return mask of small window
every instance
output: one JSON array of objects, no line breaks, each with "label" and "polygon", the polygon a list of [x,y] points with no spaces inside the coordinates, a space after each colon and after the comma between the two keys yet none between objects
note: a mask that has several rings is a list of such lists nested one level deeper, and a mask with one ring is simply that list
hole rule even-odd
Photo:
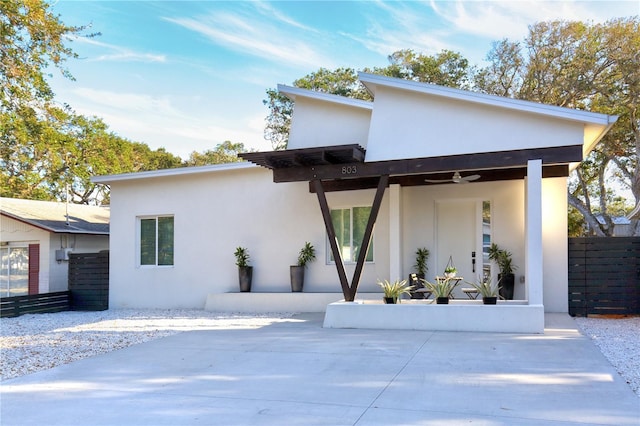
[{"label": "small window", "polygon": [[139,242],[140,252],[140,266],[170,266],[174,264],[174,220],[173,216],[159,216],[157,217],[146,217],[140,219],[140,238]]},{"label": "small window", "polygon": [[[331,210],[331,216],[336,234],[339,249],[341,252],[344,263],[356,263],[372,207],[352,207],[354,208],[339,209]],[[373,262],[373,237],[367,253],[366,262]],[[335,261],[331,250],[328,250],[330,263]]]}]

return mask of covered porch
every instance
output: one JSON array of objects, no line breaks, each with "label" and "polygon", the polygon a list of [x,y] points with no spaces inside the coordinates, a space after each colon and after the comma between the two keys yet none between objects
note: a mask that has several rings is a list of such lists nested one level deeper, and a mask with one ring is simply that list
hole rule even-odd
[{"label": "covered porch", "polygon": [[[324,327],[345,328],[382,328],[543,333],[546,301],[553,305],[550,311],[566,311],[567,289],[566,241],[567,223],[566,181],[572,166],[578,164],[615,122],[616,117],[482,94],[360,72],[359,78],[374,99],[367,102],[280,85],[278,90],[295,102],[287,150],[240,154],[243,159],[272,170],[275,183],[308,182],[310,193],[316,193],[332,258],[327,264],[334,262],[343,298],[327,305]],[[467,281],[476,281],[478,274],[498,276],[486,255],[487,237],[501,245],[505,243],[517,254],[519,269],[517,301],[502,301],[491,307],[458,294],[452,304],[438,306],[429,300],[390,305],[361,298],[358,292],[364,269],[373,266],[377,277],[368,274],[363,286],[372,291],[371,279],[405,279],[413,270],[409,259],[418,247],[428,245],[435,258],[430,273],[436,276],[444,272],[446,259],[455,259]],[[371,206],[368,220],[358,243],[357,258],[345,265],[332,217],[334,201],[339,209],[354,203]],[[367,259],[375,225],[377,246],[384,255],[379,263]],[[484,231],[485,201],[489,206],[492,230]]]},{"label": "covered porch", "polygon": [[[250,297],[256,301],[272,301],[264,305],[273,312],[278,307],[325,313],[324,326],[328,328],[362,328],[539,333],[544,331],[542,237],[542,177],[567,177],[569,163],[580,158],[581,150],[577,147],[519,152],[499,153],[481,156],[464,155],[447,158],[428,158],[364,163],[365,149],[356,145],[349,145],[270,152],[241,154],[245,159],[273,170],[275,182],[309,181],[309,191],[316,193],[343,294],[317,293],[299,294],[211,295],[207,302],[208,310],[244,302]],[[525,195],[525,234],[524,296],[517,300],[500,300],[496,306],[483,305],[481,300],[470,300],[459,296],[448,305],[436,305],[434,300],[404,300],[399,305],[383,305],[381,293],[358,293],[358,288],[372,234],[383,197],[387,194],[389,213],[389,277],[401,277],[405,275],[401,255],[403,251],[402,188],[429,185],[459,170],[464,170],[465,175],[478,174],[478,183],[506,180],[517,180],[523,182]],[[348,277],[334,229],[326,196],[326,192],[363,190],[376,188],[371,210],[352,277]]]}]

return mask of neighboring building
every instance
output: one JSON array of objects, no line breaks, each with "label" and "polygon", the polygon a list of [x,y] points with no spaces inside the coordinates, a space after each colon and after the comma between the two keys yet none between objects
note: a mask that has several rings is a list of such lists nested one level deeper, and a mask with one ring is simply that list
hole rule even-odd
[{"label": "neighboring building", "polygon": [[[413,271],[415,248],[429,248],[427,280],[441,274],[451,257],[460,275],[471,281],[484,269],[498,271],[481,256],[492,242],[511,252],[517,268],[515,298],[535,308],[538,320],[542,311],[567,312],[568,270],[567,261],[567,177],[571,168],[580,162],[616,121],[615,117],[361,73],[360,79],[374,96],[372,103],[280,85],[279,91],[295,101],[288,150],[242,155],[256,164],[240,163],[98,177],[93,182],[111,185],[110,307],[180,307],[203,308],[209,296],[238,292],[238,272],[232,255],[237,245],[248,248],[254,270],[252,294],[289,293],[289,269],[306,240],[316,246],[318,258],[306,268],[305,293],[335,293],[335,301],[345,294],[342,278],[338,278],[332,252],[343,256],[347,277],[351,277],[357,266],[364,266],[357,293],[381,293],[376,280],[403,278]],[[361,265],[356,260],[374,202],[381,201],[369,250]],[[334,250],[328,240],[323,217],[332,216],[339,247]],[[326,207],[318,193],[326,193]]]},{"label": "neighboring building", "polygon": [[[629,218],[623,216],[611,217],[613,225],[613,230],[612,237],[626,237],[633,236],[633,230],[631,222]],[[606,222],[602,215],[597,215],[596,218],[601,225],[604,225]],[[588,224],[586,224],[587,231],[589,232],[590,228]]]},{"label": "neighboring building", "polygon": [[0,297],[63,291],[68,289],[68,256],[70,252],[77,253],[96,252],[109,249],[109,208],[56,202],[37,201],[7,198],[0,198],[0,248],[1,260],[0,283]]}]

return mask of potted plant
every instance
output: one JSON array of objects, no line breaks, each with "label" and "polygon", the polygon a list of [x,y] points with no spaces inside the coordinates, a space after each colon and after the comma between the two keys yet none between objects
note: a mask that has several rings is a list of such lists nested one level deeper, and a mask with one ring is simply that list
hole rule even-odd
[{"label": "potted plant", "polygon": [[409,294],[413,287],[407,285],[407,280],[397,280],[392,283],[387,280],[383,281],[385,282],[378,281],[378,283],[381,287],[383,289],[384,295],[383,299],[385,304],[393,304],[400,303],[401,298],[403,294]]},{"label": "potted plant", "polygon": [[498,295],[500,288],[497,284],[492,286],[491,277],[486,275],[484,278],[479,278],[477,283],[466,282],[478,291],[478,293],[482,296],[483,304],[491,305],[495,305],[497,302]]},{"label": "potted plant", "polygon": [[453,278],[455,277],[457,273],[457,269],[454,265],[453,263],[452,256],[450,256],[447,264],[445,268],[444,273],[445,278]]},{"label": "potted plant", "polygon": [[249,265],[249,257],[248,250],[243,247],[237,247],[233,255],[236,257],[236,265],[238,266],[239,276],[239,284],[241,292],[251,292],[251,287],[253,267]]},{"label": "potted plant", "polygon": [[426,248],[418,248],[415,254],[416,258],[414,267],[416,271],[416,274],[419,279],[424,279],[428,270],[427,261],[430,254],[429,250]]},{"label": "potted plant", "polygon": [[513,272],[518,268],[513,264],[512,255],[509,251],[502,249],[496,244],[492,243],[489,249],[489,259],[494,261],[498,266],[500,272],[498,276],[498,280],[501,286],[500,295],[504,300],[512,300],[514,294],[515,276]]},{"label": "potted plant", "polygon": [[316,258],[314,246],[310,242],[306,242],[302,249],[300,251],[298,257],[297,264],[290,266],[290,275],[292,292],[303,292],[305,266]]},{"label": "potted plant", "polygon": [[425,287],[431,291],[435,299],[437,304],[449,304],[449,298],[451,294],[457,285],[458,281],[447,278],[436,277],[436,282],[434,283],[424,280],[422,281],[425,283]]},{"label": "potted plant", "polygon": [[444,271],[445,278],[453,278],[456,276],[457,272],[457,268],[456,268],[453,266],[447,266]]}]

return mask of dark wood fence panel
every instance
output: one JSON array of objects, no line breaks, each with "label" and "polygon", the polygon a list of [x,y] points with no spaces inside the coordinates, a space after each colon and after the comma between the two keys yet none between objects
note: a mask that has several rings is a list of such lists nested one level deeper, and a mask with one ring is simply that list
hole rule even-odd
[{"label": "dark wood fence panel", "polygon": [[32,295],[27,295],[7,297],[0,299],[0,317],[16,317],[24,314],[47,313],[66,311],[70,310],[70,294],[68,290],[61,292],[57,292]]},{"label": "dark wood fence panel", "polygon": [[585,316],[595,314],[621,314],[625,315],[640,314],[640,237],[624,237],[602,238],[569,238],[569,313],[573,316]]},{"label": "dark wood fence panel", "polygon": [[82,311],[99,311],[108,309],[109,291],[109,252],[101,252],[99,253],[71,253],[69,257],[69,277],[68,282],[71,295],[71,309]]}]

